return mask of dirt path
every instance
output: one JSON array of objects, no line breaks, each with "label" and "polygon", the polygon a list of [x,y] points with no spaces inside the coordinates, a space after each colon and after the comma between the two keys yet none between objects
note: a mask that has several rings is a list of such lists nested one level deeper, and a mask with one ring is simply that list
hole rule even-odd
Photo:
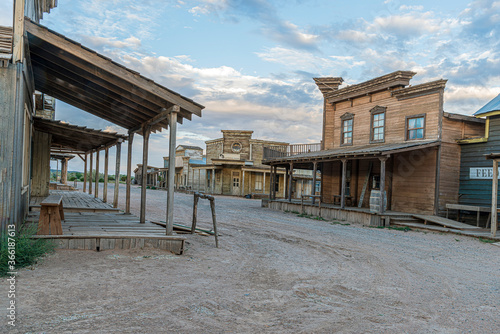
[{"label": "dirt path", "polygon": [[[214,248],[214,237],[190,236],[185,256],[177,256],[154,250],[108,251],[58,251],[32,270],[22,270],[18,277],[17,288],[18,318],[16,332],[80,333],[326,333],[500,333],[500,248],[466,237],[444,234],[373,229],[352,224],[346,225],[298,217],[294,214],[277,212],[260,207],[260,201],[218,196],[216,200],[221,249]],[[166,192],[162,191],[148,191],[148,218],[164,220]],[[176,221],[186,223],[190,221],[192,195],[176,194]],[[200,202],[200,219],[208,228],[209,216],[208,203]],[[138,211],[139,188],[133,188],[133,209]],[[5,293],[1,293],[0,305],[7,305]],[[6,292],[7,284],[2,280],[0,289]]]}]

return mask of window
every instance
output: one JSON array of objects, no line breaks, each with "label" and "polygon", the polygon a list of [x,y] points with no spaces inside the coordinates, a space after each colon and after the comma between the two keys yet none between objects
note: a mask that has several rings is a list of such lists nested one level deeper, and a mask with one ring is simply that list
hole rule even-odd
[{"label": "window", "polygon": [[262,190],[263,182],[263,174],[261,173],[256,173],[255,176],[255,190]]},{"label": "window", "polygon": [[236,153],[240,152],[242,148],[242,144],[238,142],[234,142],[231,147],[232,151]]},{"label": "window", "polygon": [[423,115],[419,115],[411,116],[406,118],[406,140],[412,140],[423,139],[425,136],[425,114]]},{"label": "window", "polygon": [[371,116],[370,143],[379,143],[385,141],[385,114],[386,108],[384,107],[377,106],[370,110]]},{"label": "window", "polygon": [[347,113],[342,116],[341,117],[342,122],[341,135],[341,145],[352,145],[353,141],[353,119],[354,115],[350,113]]},{"label": "window", "polygon": [[240,179],[239,176],[239,172],[233,172],[233,188],[239,188]]}]

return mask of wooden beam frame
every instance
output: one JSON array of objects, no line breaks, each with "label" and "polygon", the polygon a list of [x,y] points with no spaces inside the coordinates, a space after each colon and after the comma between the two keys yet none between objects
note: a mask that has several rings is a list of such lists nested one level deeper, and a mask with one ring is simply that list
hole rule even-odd
[{"label": "wooden beam frame", "polygon": [[177,113],[174,108],[169,115],[169,161],[168,176],[168,180],[167,193],[168,191],[166,214],[166,235],[173,235],[174,205],[174,193],[175,163],[176,147]]},{"label": "wooden beam frame", "polygon": [[115,186],[114,190],[113,207],[116,208],[118,207],[119,191],[120,172],[121,156],[121,142],[116,143],[116,156],[115,177]]},{"label": "wooden beam frame", "polygon": [[132,132],[133,133],[129,133],[128,146],[127,167],[127,171],[126,192],[126,208],[125,212],[126,214],[130,214],[130,205],[131,183],[132,163],[132,159],[133,143],[134,133]]}]

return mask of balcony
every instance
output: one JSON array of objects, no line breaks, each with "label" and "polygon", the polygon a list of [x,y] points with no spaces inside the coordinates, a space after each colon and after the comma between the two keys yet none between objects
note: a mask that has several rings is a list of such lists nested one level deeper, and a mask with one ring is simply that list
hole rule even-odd
[{"label": "balcony", "polygon": [[287,157],[300,154],[321,151],[321,143],[314,143],[312,144],[296,144],[285,146],[264,146],[263,151],[263,160],[269,160],[277,158]]}]

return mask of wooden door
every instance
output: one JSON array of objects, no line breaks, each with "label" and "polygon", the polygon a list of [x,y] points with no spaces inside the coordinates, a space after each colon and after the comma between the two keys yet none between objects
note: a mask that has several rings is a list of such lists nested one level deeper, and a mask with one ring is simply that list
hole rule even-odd
[{"label": "wooden door", "polygon": [[236,171],[233,171],[232,174],[232,195],[240,195],[240,172]]}]

